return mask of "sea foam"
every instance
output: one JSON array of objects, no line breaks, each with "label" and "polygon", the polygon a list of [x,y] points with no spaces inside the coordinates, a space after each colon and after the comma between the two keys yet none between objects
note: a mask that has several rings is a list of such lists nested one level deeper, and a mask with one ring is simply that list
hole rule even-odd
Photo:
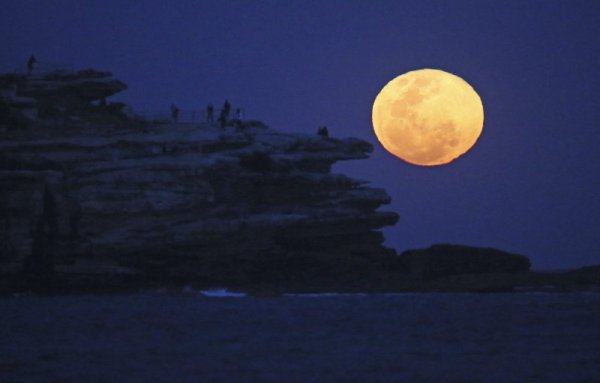
[{"label": "sea foam", "polygon": [[216,297],[220,298],[225,297],[234,297],[239,298],[248,296],[247,295],[247,294],[243,292],[238,292],[230,291],[224,288],[211,288],[213,289],[202,290],[199,292],[203,295],[209,297]]}]

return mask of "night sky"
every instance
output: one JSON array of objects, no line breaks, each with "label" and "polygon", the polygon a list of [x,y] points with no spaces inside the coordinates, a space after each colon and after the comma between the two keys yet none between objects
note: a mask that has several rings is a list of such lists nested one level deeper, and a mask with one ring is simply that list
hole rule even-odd
[{"label": "night sky", "polygon": [[[600,263],[600,200],[597,193],[600,180],[600,1],[247,1],[1,1],[0,26],[0,71],[23,71],[28,55],[35,54],[42,70],[63,67],[106,69],[128,84],[130,89],[113,99],[127,102],[140,114],[168,113],[169,105],[174,102],[184,111],[203,109],[209,101],[219,107],[226,98],[244,110],[246,118],[263,120],[275,130],[312,133],[325,124],[333,137],[358,136],[376,145],[370,160],[347,162],[333,169],[371,182],[373,186],[385,188],[394,200],[388,208],[402,216],[397,226],[385,230],[388,245],[400,251],[442,242],[494,247],[530,256],[534,269],[557,269]],[[419,68],[438,68],[461,76],[478,91],[485,107],[484,133],[471,151],[449,166],[426,168],[410,165],[385,152],[373,135],[370,110],[376,94],[392,77]]]}]

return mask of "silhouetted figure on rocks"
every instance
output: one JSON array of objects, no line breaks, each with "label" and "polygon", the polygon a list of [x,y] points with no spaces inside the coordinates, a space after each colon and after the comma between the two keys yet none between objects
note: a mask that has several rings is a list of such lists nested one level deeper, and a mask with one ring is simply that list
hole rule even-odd
[{"label": "silhouetted figure on rocks", "polygon": [[323,127],[319,127],[317,132],[319,136],[324,137],[329,137],[328,128],[325,126],[321,126]]},{"label": "silhouetted figure on rocks", "polygon": [[230,124],[232,124],[238,132],[243,130],[244,127],[242,123],[242,113],[240,108],[236,108],[233,119],[231,120]]},{"label": "silhouetted figure on rocks", "polygon": [[175,104],[171,104],[171,117],[173,121],[174,122],[178,122],[179,110]]},{"label": "silhouetted figure on rocks", "polygon": [[230,117],[229,116],[231,110],[231,106],[228,100],[226,100],[224,104],[222,112],[226,120]]},{"label": "silhouetted figure on rocks", "polygon": [[31,55],[28,60],[27,63],[27,70],[29,76],[33,71],[34,66],[37,62],[37,60],[34,55]]},{"label": "silhouetted figure on rocks", "polygon": [[228,100],[226,100],[218,118],[218,122],[221,129],[224,129],[227,124],[229,119],[229,115],[231,110],[231,106]]},{"label": "silhouetted figure on rocks", "polygon": [[213,103],[209,103],[206,110],[206,122],[210,124],[212,124],[214,121],[214,108],[212,104]]}]

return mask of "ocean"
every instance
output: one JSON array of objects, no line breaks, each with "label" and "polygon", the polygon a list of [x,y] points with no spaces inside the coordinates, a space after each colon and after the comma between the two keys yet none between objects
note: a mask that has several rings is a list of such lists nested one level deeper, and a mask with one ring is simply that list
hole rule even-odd
[{"label": "ocean", "polygon": [[215,291],[204,293],[188,290],[184,292],[150,292],[131,295],[46,297],[28,296],[0,298],[0,382],[241,382],[362,382],[486,382],[600,382],[600,294],[423,294],[291,295],[269,298],[258,298]]}]

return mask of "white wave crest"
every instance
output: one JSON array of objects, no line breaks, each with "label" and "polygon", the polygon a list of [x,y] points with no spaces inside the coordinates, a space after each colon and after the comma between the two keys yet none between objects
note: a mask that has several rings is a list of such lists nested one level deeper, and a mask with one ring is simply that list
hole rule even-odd
[{"label": "white wave crest", "polygon": [[209,297],[234,297],[239,298],[248,296],[247,295],[247,294],[243,292],[238,292],[230,291],[224,288],[211,288],[213,289],[202,290],[199,292],[203,295]]}]

